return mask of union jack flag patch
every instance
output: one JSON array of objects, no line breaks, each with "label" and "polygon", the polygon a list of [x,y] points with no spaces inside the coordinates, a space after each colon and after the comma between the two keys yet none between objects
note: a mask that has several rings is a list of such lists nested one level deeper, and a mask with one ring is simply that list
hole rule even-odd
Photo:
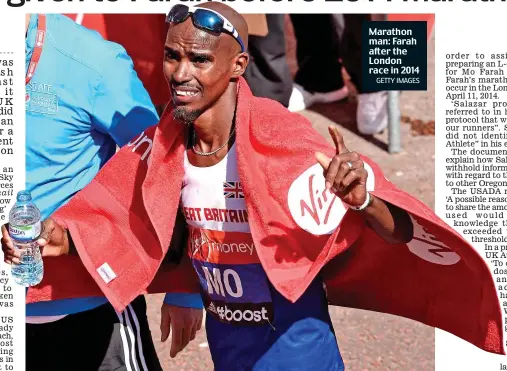
[{"label": "union jack flag patch", "polygon": [[223,183],[224,189],[224,194],[225,198],[231,198],[242,199],[244,198],[244,194],[242,188],[242,187],[239,181],[235,182],[231,182],[225,182]]}]

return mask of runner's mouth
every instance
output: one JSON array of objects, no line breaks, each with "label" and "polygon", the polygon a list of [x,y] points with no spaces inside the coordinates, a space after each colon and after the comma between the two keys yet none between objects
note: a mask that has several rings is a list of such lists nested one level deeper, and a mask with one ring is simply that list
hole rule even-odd
[{"label": "runner's mouth", "polygon": [[172,87],[172,91],[173,99],[176,104],[187,103],[193,102],[201,96],[201,93],[199,89],[182,87]]}]

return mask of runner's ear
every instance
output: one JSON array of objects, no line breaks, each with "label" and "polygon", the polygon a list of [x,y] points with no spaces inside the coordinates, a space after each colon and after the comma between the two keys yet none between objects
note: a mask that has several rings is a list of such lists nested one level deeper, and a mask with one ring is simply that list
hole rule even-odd
[{"label": "runner's ear", "polygon": [[238,78],[244,74],[246,70],[249,61],[249,57],[248,53],[245,52],[240,54],[234,58],[233,63],[234,63],[232,77],[234,78]]}]

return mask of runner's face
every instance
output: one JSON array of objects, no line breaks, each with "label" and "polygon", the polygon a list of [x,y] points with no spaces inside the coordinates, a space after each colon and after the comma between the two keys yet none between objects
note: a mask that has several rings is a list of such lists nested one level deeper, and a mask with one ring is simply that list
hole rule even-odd
[{"label": "runner's face", "polygon": [[215,36],[194,27],[190,18],[183,23],[171,26],[168,32],[165,45],[164,68],[164,73],[170,88],[172,99],[179,117],[182,121],[192,122],[202,113],[214,105],[217,100],[223,95],[228,86],[234,70],[234,55],[231,51],[231,42],[227,38],[234,40],[228,35]]}]

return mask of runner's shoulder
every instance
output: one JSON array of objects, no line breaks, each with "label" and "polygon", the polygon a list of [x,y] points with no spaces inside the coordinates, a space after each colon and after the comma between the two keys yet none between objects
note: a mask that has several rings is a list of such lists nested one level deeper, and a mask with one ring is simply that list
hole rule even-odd
[{"label": "runner's shoulder", "polygon": [[253,107],[252,111],[258,120],[262,117],[262,121],[268,121],[274,124],[277,122],[290,123],[294,125],[310,125],[311,127],[311,122],[307,118],[300,114],[291,112],[285,107],[277,101],[268,98],[254,97],[253,100]]},{"label": "runner's shoulder", "polygon": [[302,142],[308,140],[308,136],[313,137],[316,132],[309,119],[298,113],[291,112],[280,103],[271,99],[254,97],[252,105],[251,114],[253,134],[260,140],[266,143],[272,143],[273,140],[278,141],[292,140],[294,138],[298,138],[298,142]]}]

